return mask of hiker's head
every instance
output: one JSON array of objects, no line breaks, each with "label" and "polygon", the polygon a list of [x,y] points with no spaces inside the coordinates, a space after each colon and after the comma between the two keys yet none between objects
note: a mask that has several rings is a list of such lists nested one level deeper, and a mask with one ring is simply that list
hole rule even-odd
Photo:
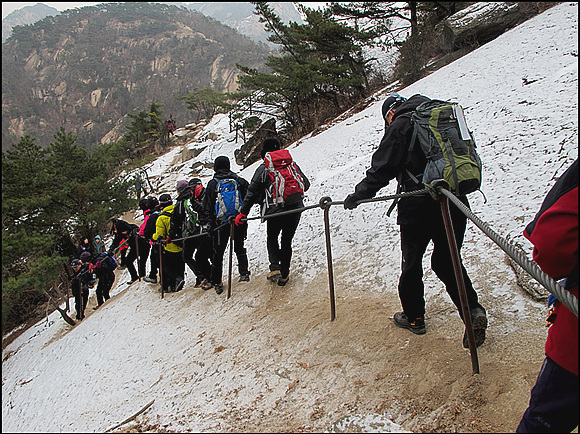
[{"label": "hiker's head", "polygon": [[188,182],[185,180],[179,180],[177,183],[176,187],[176,191],[180,194],[188,187]]},{"label": "hiker's head", "polygon": [[[75,269],[81,266],[81,263],[79,259],[73,259],[70,264],[73,269]],[[77,271],[76,269],[75,271]]]},{"label": "hiker's head", "polygon": [[100,243],[101,242],[101,238],[100,235],[96,235],[95,238],[96,243]]},{"label": "hiker's head", "polygon": [[382,114],[385,121],[387,125],[390,125],[395,111],[402,103],[406,101],[406,99],[397,93],[391,93],[388,98],[384,102],[382,108]]},{"label": "hiker's head", "polygon": [[164,194],[162,194],[159,198],[159,204],[160,204],[162,208],[172,205],[172,200],[170,195],[166,193]]},{"label": "hiker's head", "polygon": [[281,148],[281,144],[279,140],[276,138],[268,138],[263,141],[261,153],[261,157],[262,159],[265,157],[266,153],[278,150]]},{"label": "hiker's head", "polygon": [[148,201],[146,198],[142,198],[139,202],[139,208],[141,211],[145,211],[149,209],[148,206]]},{"label": "hiker's head", "polygon": [[230,170],[230,161],[228,157],[226,156],[219,156],[215,159],[214,164],[214,171],[216,172],[220,170]]},{"label": "hiker's head", "polygon": [[202,181],[198,178],[192,178],[188,183],[188,187],[190,188],[196,199],[199,198],[203,190],[203,188]]},{"label": "hiker's head", "polygon": [[152,209],[158,206],[159,204],[159,203],[158,199],[153,196],[152,196],[148,198],[147,197],[148,204],[148,208],[151,209]]},{"label": "hiker's head", "polygon": [[82,253],[81,254],[79,258],[82,263],[88,263],[91,261],[92,257],[91,253],[87,251],[86,251]]}]

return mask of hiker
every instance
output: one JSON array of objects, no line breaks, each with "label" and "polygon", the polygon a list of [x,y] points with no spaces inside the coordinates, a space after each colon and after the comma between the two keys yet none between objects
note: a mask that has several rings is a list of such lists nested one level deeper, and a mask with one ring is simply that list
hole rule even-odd
[{"label": "hiker", "polygon": [[[80,259],[72,259],[71,266],[73,270],[73,274],[70,278],[71,291],[75,299],[76,320],[82,321],[85,317],[85,310],[88,303],[89,293],[89,284],[94,280],[90,268],[90,262],[85,262]],[[86,254],[85,256],[85,261],[86,261]]]},{"label": "hiker", "polygon": [[[285,211],[296,210],[304,207],[303,199],[304,193],[310,187],[310,182],[297,165],[296,167],[300,180],[296,183],[298,190],[279,203],[275,203],[274,175],[270,176],[266,167],[266,158],[269,154],[281,149],[281,144],[277,138],[265,139],[262,145],[261,158],[265,160],[256,170],[249,185],[247,194],[240,209],[240,214],[235,218],[236,225],[240,225],[247,216],[252,206],[257,203],[261,203],[261,215],[271,215]],[[292,252],[292,241],[300,220],[301,213],[297,212],[277,217],[267,218],[267,248],[270,265],[267,279],[271,281],[277,281],[278,285],[283,287],[288,282]],[[292,184],[289,180],[285,180],[286,187]]]},{"label": "hiker", "polygon": [[[425,334],[425,307],[422,260],[429,242],[433,241],[433,251],[431,257],[431,267],[438,277],[445,285],[447,291],[463,319],[463,314],[451,256],[439,201],[428,195],[402,197],[399,201],[397,223],[400,227],[402,258],[402,269],[399,281],[398,291],[403,311],[394,315],[394,322],[399,327],[407,329],[416,334]],[[344,200],[344,209],[355,209],[358,205],[358,201],[371,198],[392,180],[397,178],[399,185],[399,191],[406,192],[423,189],[423,184],[415,182],[409,174],[422,174],[426,165],[426,159],[420,146],[414,146],[412,154],[407,156],[413,135],[413,128],[409,115],[417,106],[430,99],[421,95],[414,95],[408,100],[395,93],[389,96],[382,105],[382,114],[385,121],[385,132],[378,148],[373,154],[371,168],[366,171],[366,176]],[[482,345],[485,340],[487,321],[486,312],[479,302],[471,281],[462,263],[461,265],[475,338],[476,346]],[[463,242],[467,218],[457,207],[451,207],[451,218],[458,249],[460,250]],[[469,207],[467,196],[458,196],[459,200]],[[466,331],[463,338],[463,347],[469,348]]]},{"label": "hiker", "polygon": [[168,134],[174,135],[175,128],[175,124],[171,114],[170,117],[167,121],[167,128]]},{"label": "hiker", "polygon": [[117,267],[117,263],[114,257],[109,255],[106,251],[99,254],[95,259],[95,264],[94,271],[98,280],[96,291],[97,305],[92,309],[96,310],[110,298],[110,291],[114,283],[115,279],[114,271]]},{"label": "hiker", "polygon": [[[545,346],[545,358],[535,385],[532,390],[529,404],[515,432],[524,433],[547,433],[570,432],[578,426],[579,420],[578,409],[579,403],[578,350],[578,317],[551,294],[548,303],[554,306],[548,319],[548,334]],[[559,282],[563,288],[578,297],[579,260],[578,253],[578,195],[579,175],[578,160],[576,160],[557,181],[547,195],[534,219],[524,230],[524,235],[533,245],[533,259],[544,272],[556,280],[564,279]]]},{"label": "hiker", "polygon": [[152,237],[156,230],[156,222],[161,212],[161,208],[158,199],[154,197],[148,197],[148,206],[149,210],[143,233],[144,238],[148,241],[151,247],[150,250],[149,260],[150,266],[150,271],[149,275],[144,277],[143,280],[149,283],[157,284],[157,274],[159,266],[159,249],[153,240]]},{"label": "hiker", "polygon": [[[227,222],[238,214],[240,210],[236,210],[243,201],[248,189],[248,181],[232,172],[230,168],[230,159],[225,156],[218,156],[214,162],[214,177],[208,182],[204,200],[204,207],[209,212],[212,230],[213,250],[210,280],[202,284],[202,289],[208,290],[213,287],[218,295],[223,292],[222,276],[223,272],[223,257],[229,240],[230,226]],[[248,268],[248,258],[244,243],[248,229],[247,222],[238,226],[234,226],[233,245],[238,261],[238,269],[240,276],[240,281],[249,281],[250,272]],[[225,194],[218,194],[217,188],[221,186],[227,187],[228,185],[236,188],[231,193],[232,202],[225,203],[219,199]],[[226,180],[234,180],[233,184],[225,183]]]},{"label": "hiker", "polygon": [[96,235],[92,244],[92,250],[95,257],[101,254],[102,253],[107,251],[106,247],[103,241],[102,240],[100,235]]},{"label": "hiker", "polygon": [[80,258],[81,254],[86,251],[90,252],[92,256],[93,254],[93,248],[91,244],[90,243],[88,238],[84,237],[79,244],[77,248],[77,258]]},{"label": "hiker", "polygon": [[162,194],[159,198],[159,203],[163,210],[156,221],[156,232],[153,234],[152,239],[163,245],[162,270],[162,280],[161,284],[164,292],[178,292],[183,288],[184,284],[185,265],[182,256],[182,248],[172,242],[169,236],[170,222],[174,207],[170,194]]},{"label": "hiker", "polygon": [[149,218],[150,208],[150,201],[146,198],[142,198],[139,202],[139,208],[143,213],[144,219],[143,223],[139,227],[139,229],[137,233],[138,237],[137,238],[139,254],[137,270],[140,277],[146,277],[146,264],[149,257],[151,246],[150,242],[145,238],[144,233],[147,222]]},{"label": "hiker", "polygon": [[[175,243],[183,247],[182,255],[184,261],[196,276],[195,287],[200,287],[206,279],[210,278],[211,273],[210,256],[212,252],[212,245],[209,233],[209,215],[204,207],[203,200],[206,191],[199,178],[194,178],[189,181],[182,180],[177,183],[177,189],[178,195],[170,224],[169,236],[173,239],[186,238],[182,241]],[[206,236],[196,236],[204,233]]]},{"label": "hiker", "polygon": [[135,235],[138,231],[139,227],[137,225],[129,223],[121,219],[113,219],[113,231],[115,235],[114,239],[108,251],[109,255],[113,255],[116,249],[123,243],[125,243],[118,249],[121,250],[126,245],[128,249],[125,260],[125,264],[130,274],[130,281],[126,283],[129,285],[137,281],[139,276],[135,267],[134,263],[137,258],[136,244]]}]

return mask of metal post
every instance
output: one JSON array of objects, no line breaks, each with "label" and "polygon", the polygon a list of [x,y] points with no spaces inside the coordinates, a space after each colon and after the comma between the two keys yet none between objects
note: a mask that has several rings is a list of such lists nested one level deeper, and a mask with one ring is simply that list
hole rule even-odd
[{"label": "metal post", "polygon": [[[460,299],[464,322],[466,330],[472,363],[473,374],[478,374],[480,373],[476,346],[471,318],[462,270],[459,254],[455,237],[451,218],[448,198],[446,196],[437,194],[435,198],[439,200],[441,204],[441,208],[451,255]],[[442,180],[433,183],[433,187],[440,186],[449,190],[449,184]]]},{"label": "metal post", "polygon": [[325,238],[326,236],[327,264],[328,268],[329,284],[330,295],[331,317],[331,321],[334,321],[335,317],[335,296],[333,274],[332,254],[331,247],[331,241],[329,220],[329,216],[330,204],[332,201],[330,197],[322,197],[319,203],[321,208],[323,208],[324,212]]},{"label": "metal post", "polygon": [[137,270],[139,283],[141,281],[140,270],[140,264],[139,245],[138,247],[139,240],[138,235],[139,234],[135,233],[134,238],[135,240],[136,254]]},{"label": "metal post", "polygon": [[229,249],[229,262],[228,277],[228,281],[227,298],[228,300],[231,296],[232,261],[233,251],[233,247],[234,225],[234,220],[231,216],[229,220],[230,228],[230,234],[229,239],[230,237],[229,244],[230,244]]},{"label": "metal post", "polygon": [[163,247],[162,243],[159,243],[159,270],[161,289],[161,297],[163,300],[164,296],[163,275],[163,266],[162,259]]}]

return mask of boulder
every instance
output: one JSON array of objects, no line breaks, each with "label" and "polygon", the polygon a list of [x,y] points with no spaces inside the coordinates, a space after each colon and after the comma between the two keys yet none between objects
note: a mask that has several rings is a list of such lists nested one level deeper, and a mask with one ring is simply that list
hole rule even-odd
[{"label": "boulder", "polygon": [[436,29],[439,36],[438,44],[442,51],[449,52],[467,46],[478,46],[489,42],[503,33],[507,30],[524,21],[538,12],[533,4],[522,2],[478,2],[454,14],[437,25]]},{"label": "boulder", "polygon": [[250,138],[238,149],[234,153],[235,159],[237,164],[242,166],[245,168],[260,159],[261,144],[265,139],[279,136],[276,130],[276,122],[273,117],[262,124]]}]

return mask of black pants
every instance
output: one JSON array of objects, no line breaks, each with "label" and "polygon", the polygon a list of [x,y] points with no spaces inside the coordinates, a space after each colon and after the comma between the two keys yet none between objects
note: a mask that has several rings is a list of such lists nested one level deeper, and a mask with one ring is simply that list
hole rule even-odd
[{"label": "black pants", "polygon": [[96,290],[97,302],[100,307],[103,303],[110,298],[110,289],[111,289],[115,279],[115,275],[113,271],[109,270],[101,270],[98,283]]},{"label": "black pants", "polygon": [[151,246],[148,240],[143,237],[138,237],[139,256],[138,265],[138,269],[139,277],[143,277],[146,276],[146,264],[148,259]]},{"label": "black pants", "polygon": [[281,276],[285,278],[289,275],[292,252],[292,241],[297,229],[301,217],[301,213],[295,213],[267,219],[267,248],[270,265],[270,271],[280,270]]},{"label": "black pants", "polygon": [[88,304],[89,292],[88,286],[83,284],[81,290],[81,286],[79,285],[72,289],[72,292],[75,299],[75,303],[76,317],[77,320],[81,320],[85,318],[85,314],[84,314],[87,304]]},{"label": "black pants", "polygon": [[163,291],[174,290],[178,279],[184,279],[185,268],[185,264],[183,261],[182,252],[171,252],[164,249],[162,260],[162,281],[161,283]]},{"label": "black pants", "polygon": [[559,433],[570,432],[578,426],[579,420],[578,408],[579,398],[579,377],[556,364],[552,359],[546,356],[536,383],[531,392],[529,406],[525,412],[516,432],[521,433]]},{"label": "black pants", "polygon": [[[213,250],[211,271],[211,282],[215,284],[221,284],[223,271],[223,257],[229,241],[230,225],[226,225],[213,233]],[[246,223],[239,226],[234,225],[233,243],[234,251],[237,255],[239,275],[249,274],[249,268],[247,252],[244,246],[244,241],[247,236],[248,225]]]},{"label": "black pants", "polygon": [[[457,284],[441,211],[429,213],[431,218],[421,223],[400,226],[401,235],[402,267],[398,290],[403,310],[407,317],[412,319],[425,317],[425,307],[422,260],[428,244],[432,239],[434,246],[431,258],[431,267],[441,281],[445,284],[446,290],[458,310],[461,318],[463,317]],[[457,246],[460,251],[463,242],[467,219],[462,212],[452,205],[451,210],[451,217]],[[462,263],[461,265],[470,310],[481,306],[471,281]]]},{"label": "black pants", "polygon": [[150,265],[151,269],[149,275],[150,278],[155,279],[157,278],[157,275],[159,267],[159,246],[157,245],[152,245],[150,251]]},{"label": "black pants", "polygon": [[211,279],[211,269],[210,258],[212,254],[212,239],[210,235],[206,235],[184,240],[183,251],[183,260],[193,272],[196,276],[196,283],[199,283],[205,279]]}]

